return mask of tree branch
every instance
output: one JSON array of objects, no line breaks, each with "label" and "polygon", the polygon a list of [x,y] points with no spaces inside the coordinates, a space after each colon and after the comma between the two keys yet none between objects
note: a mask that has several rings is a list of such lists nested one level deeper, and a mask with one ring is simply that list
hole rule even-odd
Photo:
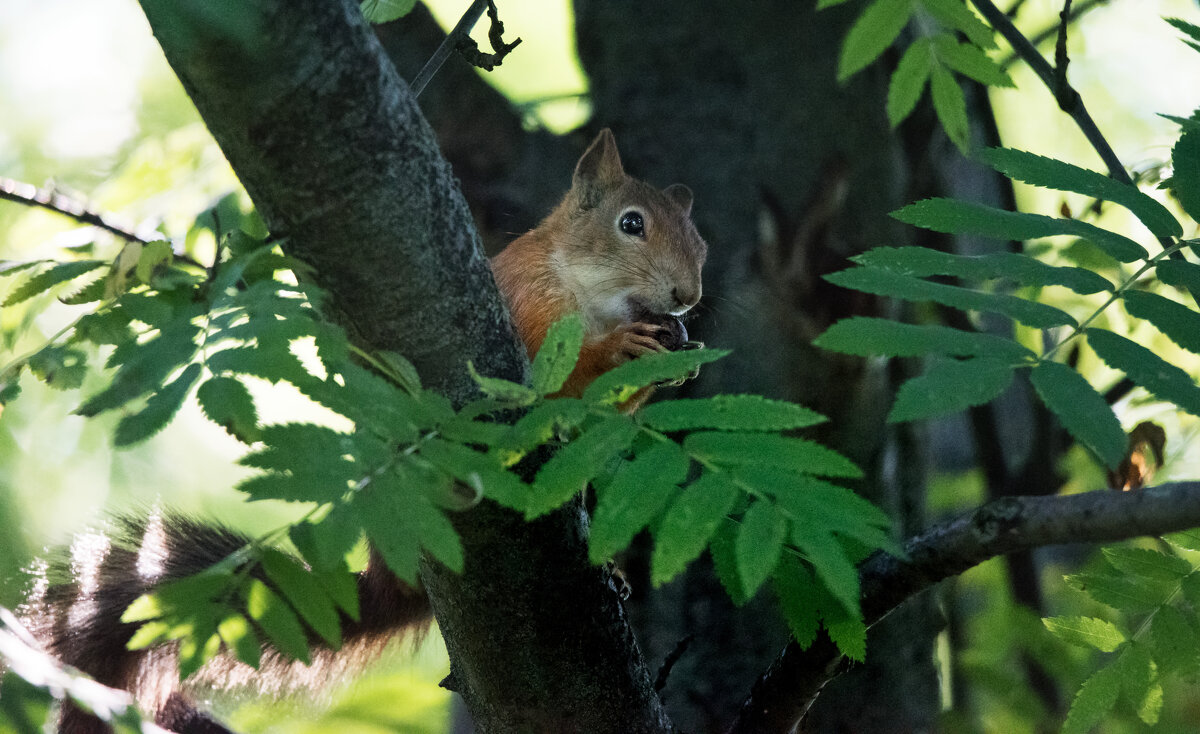
[{"label": "tree branch", "polygon": [[[1181,482],[1138,491],[1124,492],[1100,491],[1057,497],[1008,497],[989,502],[968,515],[934,526],[906,543],[907,560],[879,553],[866,560],[860,569],[862,607],[866,624],[873,625],[911,596],[994,557],[1043,546],[1072,543],[1108,543],[1143,536],[1156,536],[1200,526],[1200,482]],[[807,651],[790,642],[769,670],[757,681],[729,733],[790,732],[808,710],[826,683],[848,667],[830,640],[822,635]]]},{"label": "tree branch", "polygon": [[[507,317],[456,181],[412,95],[351,0],[142,0],[142,5],[167,58],[274,235],[286,237],[284,248],[313,266],[316,280],[330,293],[330,312],[364,349],[402,352],[415,363],[425,384],[460,405],[478,391],[464,366],[471,359],[481,373],[527,381],[528,361]],[[578,502],[533,524],[488,502],[455,516],[467,559],[462,576],[427,561],[421,571],[451,657],[450,685],[461,693],[479,728],[486,731],[666,732],[670,729],[618,600],[586,555],[586,519]]]}]

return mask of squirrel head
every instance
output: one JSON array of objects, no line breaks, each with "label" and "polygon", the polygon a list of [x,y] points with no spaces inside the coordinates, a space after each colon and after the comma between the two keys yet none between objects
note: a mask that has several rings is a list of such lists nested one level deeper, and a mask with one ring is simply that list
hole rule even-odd
[{"label": "squirrel head", "polygon": [[572,184],[559,213],[568,220],[561,230],[570,234],[557,251],[586,318],[600,322],[630,321],[637,312],[682,315],[701,299],[701,271],[708,249],[691,222],[692,191],[680,183],[661,190],[625,174],[612,132],[603,128],[576,164]]}]

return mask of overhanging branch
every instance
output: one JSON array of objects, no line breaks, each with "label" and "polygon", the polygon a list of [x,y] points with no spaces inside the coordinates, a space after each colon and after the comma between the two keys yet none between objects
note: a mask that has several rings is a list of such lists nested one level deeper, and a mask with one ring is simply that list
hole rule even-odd
[{"label": "overhanging branch", "polygon": [[[870,557],[860,568],[862,608],[867,625],[873,625],[911,596],[996,556],[1044,546],[1072,543],[1109,543],[1142,536],[1156,536],[1200,526],[1200,482],[1180,482],[1132,492],[1097,491],[1067,496],[1045,497],[1006,497],[987,503],[970,514],[936,525],[905,543],[906,561],[881,553]],[[791,642],[767,672],[756,683],[730,733],[791,732],[827,682],[845,669],[844,659],[824,635],[806,651]]]}]

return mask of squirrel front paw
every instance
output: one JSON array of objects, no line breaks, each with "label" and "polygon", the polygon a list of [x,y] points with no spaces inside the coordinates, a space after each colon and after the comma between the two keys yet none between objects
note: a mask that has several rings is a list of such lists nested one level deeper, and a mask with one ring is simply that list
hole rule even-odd
[{"label": "squirrel front paw", "polygon": [[615,351],[618,362],[625,362],[649,353],[670,351],[667,347],[662,344],[661,337],[665,330],[664,326],[640,321],[623,324],[617,328],[614,336],[618,341],[618,347]]}]

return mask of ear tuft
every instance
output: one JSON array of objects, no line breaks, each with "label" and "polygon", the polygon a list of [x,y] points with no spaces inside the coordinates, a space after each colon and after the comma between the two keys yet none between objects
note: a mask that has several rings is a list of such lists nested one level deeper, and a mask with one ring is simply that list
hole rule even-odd
[{"label": "ear tuft", "polygon": [[664,188],[663,193],[681,207],[685,216],[690,215],[693,199],[693,193],[690,188],[683,184],[676,183]]},{"label": "ear tuft", "polygon": [[614,136],[609,128],[603,128],[578,161],[573,175],[572,188],[576,189],[584,206],[593,206],[605,192],[621,185],[626,177],[621,163]]}]

